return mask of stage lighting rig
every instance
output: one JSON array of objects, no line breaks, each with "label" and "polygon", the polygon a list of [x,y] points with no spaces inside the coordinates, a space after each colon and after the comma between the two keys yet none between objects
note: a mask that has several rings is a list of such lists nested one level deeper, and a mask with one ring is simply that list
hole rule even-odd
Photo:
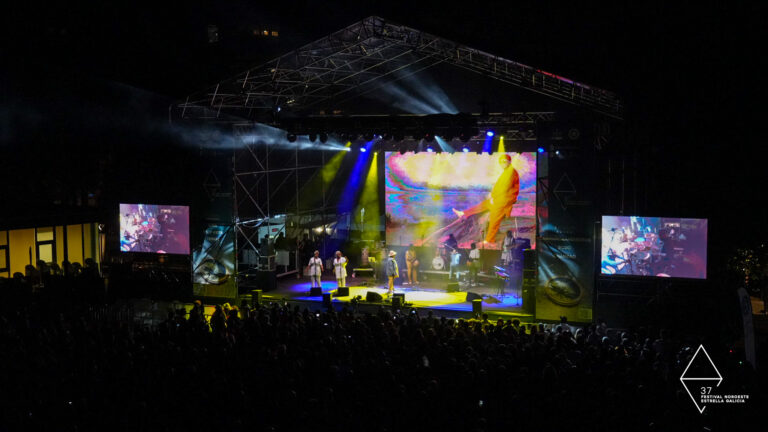
[{"label": "stage lighting rig", "polygon": [[319,134],[319,139],[321,143],[326,143],[328,139],[328,134],[324,132],[323,132]]},{"label": "stage lighting rig", "polygon": [[308,138],[310,142],[315,142],[317,139],[317,134],[313,133],[309,133],[311,134],[308,134]]},{"label": "stage lighting rig", "polygon": [[287,140],[292,143],[296,141],[297,137],[296,135],[292,133],[288,133],[287,136]]}]

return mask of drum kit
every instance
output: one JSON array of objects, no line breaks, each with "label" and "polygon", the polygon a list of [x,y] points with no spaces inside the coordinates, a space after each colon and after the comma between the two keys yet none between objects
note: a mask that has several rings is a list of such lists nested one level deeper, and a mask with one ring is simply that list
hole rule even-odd
[{"label": "drum kit", "polygon": [[446,263],[450,262],[450,255],[449,250],[453,250],[447,246],[444,245],[437,247],[435,256],[432,261],[432,269],[437,271],[441,271],[446,269]]},{"label": "drum kit", "polygon": [[[651,275],[651,265],[655,257],[661,256],[659,239],[657,234],[653,233],[645,233],[645,235],[637,237],[631,241],[627,240],[619,242],[616,246],[610,249],[608,254],[611,262],[603,265],[603,274],[613,274],[617,273],[624,274],[647,275]],[[629,266],[628,271],[624,269]]]}]

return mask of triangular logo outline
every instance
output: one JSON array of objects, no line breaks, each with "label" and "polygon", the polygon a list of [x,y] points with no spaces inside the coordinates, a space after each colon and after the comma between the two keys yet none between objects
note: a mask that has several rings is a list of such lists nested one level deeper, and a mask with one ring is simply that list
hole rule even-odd
[{"label": "triangular logo outline", "polygon": [[[719,387],[723,380],[722,376],[706,350],[701,343],[696,352],[693,356],[680,378],[680,380],[699,412],[703,414],[706,405],[699,406],[699,404],[687,386],[687,381],[717,381],[716,387]],[[686,377],[687,372],[701,351],[703,351],[708,361],[717,375],[717,377]]]}]

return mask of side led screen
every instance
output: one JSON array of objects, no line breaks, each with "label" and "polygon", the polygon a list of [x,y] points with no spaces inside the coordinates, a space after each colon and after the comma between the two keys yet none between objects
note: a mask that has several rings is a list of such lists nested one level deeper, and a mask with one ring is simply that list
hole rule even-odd
[{"label": "side led screen", "polygon": [[626,216],[602,216],[601,266],[601,274],[705,279],[707,264],[707,219],[702,219]]},{"label": "side led screen", "polygon": [[170,254],[190,254],[189,235],[189,207],[183,206],[137,204],[119,204],[120,216],[120,248],[122,252],[136,252]]}]

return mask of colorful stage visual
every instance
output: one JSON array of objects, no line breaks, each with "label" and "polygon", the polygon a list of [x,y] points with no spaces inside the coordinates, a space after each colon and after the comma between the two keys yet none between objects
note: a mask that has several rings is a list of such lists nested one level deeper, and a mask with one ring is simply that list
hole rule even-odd
[{"label": "colorful stage visual", "polygon": [[189,237],[189,207],[185,206],[153,205],[141,204],[119,204],[120,216],[120,247],[122,252],[142,252],[168,254],[190,254]]},{"label": "colorful stage visual", "polygon": [[237,297],[237,289],[234,275],[235,269],[234,234],[232,226],[214,225],[207,227],[202,245],[193,252],[192,266],[193,272],[193,293],[198,296],[209,297],[232,298]]},{"label": "colorful stage visual", "polygon": [[386,235],[388,245],[438,246],[447,241],[451,233],[455,236],[458,248],[468,248],[475,242],[479,248],[500,249],[506,231],[512,231],[515,237],[529,239],[535,248],[536,222],[536,154],[532,152],[483,154],[469,153],[387,152],[385,165]]},{"label": "colorful stage visual", "polygon": [[602,216],[601,273],[605,275],[628,275],[706,279],[707,266],[707,219],[689,219],[629,216]]}]

